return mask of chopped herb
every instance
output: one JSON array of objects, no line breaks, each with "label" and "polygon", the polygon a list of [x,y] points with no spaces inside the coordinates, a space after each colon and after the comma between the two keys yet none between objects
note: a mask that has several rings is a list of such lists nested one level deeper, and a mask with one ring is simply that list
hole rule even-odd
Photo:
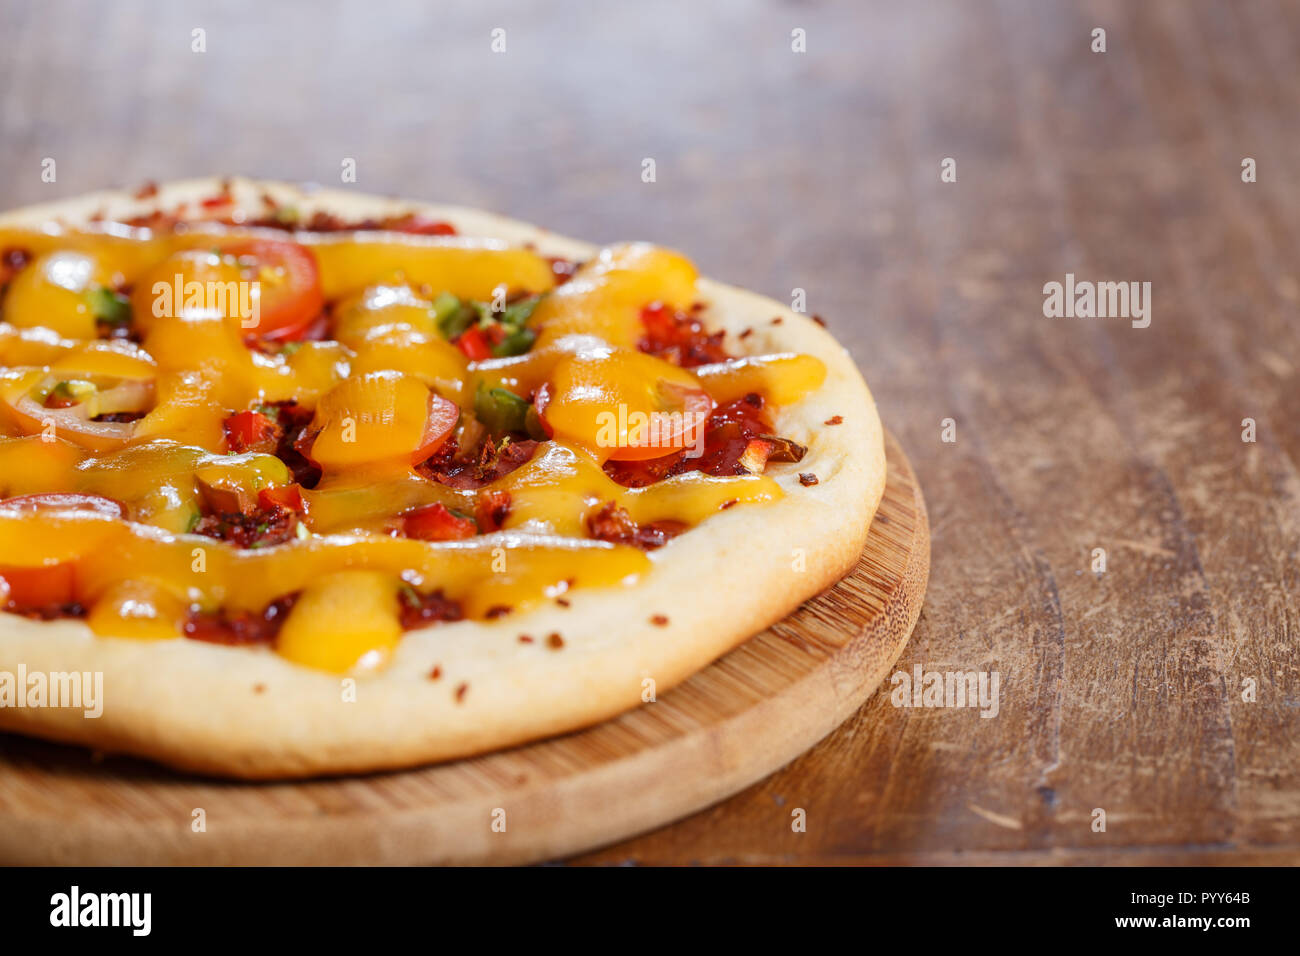
[{"label": "chopped herb", "polygon": [[480,423],[495,437],[512,432],[527,432],[527,412],[532,407],[530,403],[504,388],[483,389],[481,382],[475,394],[474,411]]},{"label": "chopped herb", "polygon": [[481,329],[486,329],[492,326],[496,320],[496,315],[490,303],[474,300],[470,300],[467,304],[473,311],[476,317],[476,323]]},{"label": "chopped herb", "polygon": [[449,341],[456,341],[478,318],[477,311],[454,295],[444,292],[433,301],[431,308],[435,321],[442,335]]},{"label": "chopped herb", "polygon": [[520,326],[511,328],[502,340],[491,348],[494,357],[505,357],[521,355],[529,351],[535,341],[536,335],[532,329]]},{"label": "chopped herb", "polygon": [[124,325],[130,322],[131,316],[129,301],[126,297],[107,287],[97,286],[85,293],[85,299],[97,322],[112,326]]},{"label": "chopped herb", "polygon": [[197,510],[191,514],[185,529],[185,533],[192,533],[198,525],[201,519],[201,515]]},{"label": "chopped herb", "polygon": [[540,301],[540,296],[530,296],[519,300],[507,306],[498,316],[501,322],[518,327],[522,327],[530,317]]}]

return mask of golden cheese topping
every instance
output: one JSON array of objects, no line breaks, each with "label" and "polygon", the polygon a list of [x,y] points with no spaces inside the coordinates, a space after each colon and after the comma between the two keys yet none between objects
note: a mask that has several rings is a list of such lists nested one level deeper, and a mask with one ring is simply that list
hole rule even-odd
[{"label": "golden cheese topping", "polygon": [[498,619],[558,599],[571,588],[630,586],[652,569],[647,552],[732,505],[776,501],[783,492],[765,472],[768,461],[799,459],[800,447],[771,433],[772,406],[792,404],[821,385],[825,370],[815,358],[790,354],[729,358],[703,320],[693,265],[678,253],[642,244],[608,247],[587,263],[558,263],[504,242],[388,231],[292,232],[208,223],[154,230],[113,223],[84,229],[0,230],[0,607],[36,618],[82,617],[97,635],[154,640],[188,637],[230,644],[266,645],[298,664],[340,673],[382,668],[407,629],[441,621]]}]

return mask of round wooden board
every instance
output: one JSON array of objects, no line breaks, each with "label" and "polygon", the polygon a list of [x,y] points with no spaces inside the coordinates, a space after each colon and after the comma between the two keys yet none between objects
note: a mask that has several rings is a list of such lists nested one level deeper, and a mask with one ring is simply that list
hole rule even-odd
[{"label": "round wooden board", "polygon": [[[84,750],[0,734],[0,862],[30,864],[356,864],[523,863],[562,857],[637,834],[711,805],[778,769],[825,737],[870,696],[899,656],[919,615],[929,570],[929,530],[924,502],[909,463],[892,435],[887,435],[888,481],[865,550],[849,577],[655,701],[584,731],[481,757],[400,773],[282,784],[229,783],[189,777],[130,758],[98,758]],[[492,828],[504,810],[505,832]]]}]

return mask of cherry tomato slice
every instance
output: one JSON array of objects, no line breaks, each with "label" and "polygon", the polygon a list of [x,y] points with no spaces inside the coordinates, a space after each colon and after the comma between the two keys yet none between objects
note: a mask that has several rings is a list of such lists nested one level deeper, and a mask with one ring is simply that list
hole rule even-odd
[{"label": "cherry tomato slice", "polygon": [[435,453],[451,435],[459,419],[460,409],[455,403],[431,392],[429,403],[429,413],[423,438],[420,445],[412,455],[412,463],[417,464],[425,460]]},{"label": "cherry tomato slice", "polygon": [[657,424],[657,431],[640,437],[640,441],[634,440],[629,444],[614,450],[610,456],[612,460],[630,461],[651,459],[663,457],[668,449],[690,447],[703,440],[703,431],[714,405],[711,396],[704,389],[677,389],[680,399],[680,406],[674,413],[661,418]]},{"label": "cherry tomato slice", "polygon": [[[25,567],[7,567],[0,564],[0,605],[6,601],[15,608],[36,610],[72,603],[74,599],[74,562],[66,561],[49,566]],[[60,511],[89,511],[112,518],[125,519],[126,511],[119,502],[105,497],[70,493],[40,493],[8,498],[0,502],[0,511],[37,512]]]},{"label": "cherry tomato slice", "polygon": [[0,566],[0,607],[6,602],[17,609],[36,610],[72,603],[74,592],[74,563],[64,562],[52,566],[17,568]]},{"label": "cherry tomato slice", "polygon": [[253,278],[260,282],[259,323],[252,333],[260,338],[279,341],[300,339],[324,309],[319,270],[314,254],[304,246],[290,241],[257,239],[244,241],[221,247],[221,253],[253,261],[256,274]]}]

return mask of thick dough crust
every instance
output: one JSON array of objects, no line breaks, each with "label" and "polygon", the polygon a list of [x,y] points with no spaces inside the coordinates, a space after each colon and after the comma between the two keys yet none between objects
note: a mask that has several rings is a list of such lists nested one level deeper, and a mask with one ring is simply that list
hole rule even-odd
[{"label": "thick dough crust", "polygon": [[[652,678],[661,694],[841,578],[857,561],[886,480],[882,429],[871,394],[847,352],[819,325],[773,300],[702,278],[699,294],[709,305],[705,322],[726,329],[733,353],[796,351],[820,357],[829,370],[824,386],[778,418],[777,432],[810,446],[804,461],[770,469],[788,495],[776,503],[727,509],[651,554],[655,569],[634,587],[573,592],[567,609],[558,605],[494,622],[464,622],[407,633],[385,672],[356,681],[355,702],[346,701],[341,678],[295,665],[269,651],[222,647],[189,640],[151,642],[95,637],[81,621],[38,622],[0,613],[0,671],[103,672],[103,716],[92,720],[76,709],[0,708],[0,729],[148,757],[187,770],[247,778],[299,777],[397,768],[470,755],[588,726],[642,703],[643,679]],[[309,213],[321,208],[348,218],[416,210],[453,222],[463,234],[534,243],[545,254],[589,258],[595,247],[481,211],[257,181],[235,180],[235,195],[250,200],[264,191]],[[117,191],[5,213],[0,226],[31,225],[57,218],[74,225],[103,209],[112,217],[213,193],[217,179],[171,183],[144,203]],[[543,635],[561,633],[563,649],[518,642],[519,634]],[[798,473],[814,472],[820,483],[801,487]],[[734,335],[748,326],[755,331],[741,343]],[[825,428],[826,418],[842,415],[843,424]],[[660,613],[670,620],[665,627],[650,623]],[[803,571],[795,571],[797,549],[803,553]]]}]

